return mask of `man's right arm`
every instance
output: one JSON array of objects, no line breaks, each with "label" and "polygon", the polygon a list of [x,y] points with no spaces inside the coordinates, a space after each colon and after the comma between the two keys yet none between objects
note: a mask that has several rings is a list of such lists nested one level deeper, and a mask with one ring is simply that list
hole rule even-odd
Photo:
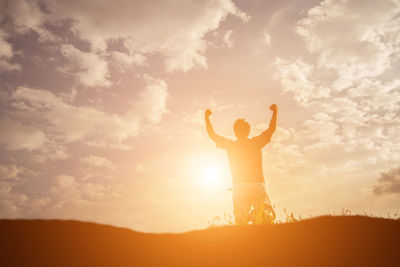
[{"label": "man's right arm", "polygon": [[211,117],[212,111],[209,109],[208,108],[205,112],[205,117],[206,127],[208,135],[213,141],[217,143],[217,142],[225,140],[225,138],[216,134],[214,130],[210,120],[210,115]]}]

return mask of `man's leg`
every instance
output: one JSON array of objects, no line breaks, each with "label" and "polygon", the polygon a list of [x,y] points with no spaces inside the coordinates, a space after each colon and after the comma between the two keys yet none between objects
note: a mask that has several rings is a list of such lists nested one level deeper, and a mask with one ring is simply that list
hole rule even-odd
[{"label": "man's leg", "polygon": [[255,184],[255,186],[253,192],[253,202],[252,200],[254,212],[253,217],[253,223],[256,224],[272,224],[275,220],[276,216],[272,206],[269,198],[266,192],[264,185],[264,184],[259,183],[261,184]]},{"label": "man's leg", "polygon": [[271,224],[272,224],[275,222],[276,216],[275,212],[273,208],[269,198],[267,194],[265,195],[264,204],[264,211],[263,209],[264,217],[264,223]]},{"label": "man's leg", "polygon": [[247,225],[249,220],[249,214],[251,207],[251,198],[249,197],[248,190],[245,185],[235,185],[234,189],[233,190],[233,210],[235,219],[235,223],[238,225]]}]

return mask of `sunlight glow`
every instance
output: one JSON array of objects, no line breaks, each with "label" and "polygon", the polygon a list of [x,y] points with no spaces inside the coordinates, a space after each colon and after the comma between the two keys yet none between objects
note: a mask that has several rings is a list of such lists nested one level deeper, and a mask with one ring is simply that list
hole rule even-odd
[{"label": "sunlight glow", "polygon": [[214,165],[209,165],[204,168],[202,175],[203,182],[206,186],[210,186],[209,187],[218,185],[221,179],[221,173],[218,167]]},{"label": "sunlight glow", "polygon": [[226,162],[223,161],[225,155],[217,156],[205,156],[201,154],[199,155],[188,157],[187,171],[188,170],[193,178],[196,185],[197,189],[201,188],[203,193],[206,192],[215,192],[219,191],[224,190],[230,186],[226,184],[231,180],[228,176],[229,172],[227,169]]}]

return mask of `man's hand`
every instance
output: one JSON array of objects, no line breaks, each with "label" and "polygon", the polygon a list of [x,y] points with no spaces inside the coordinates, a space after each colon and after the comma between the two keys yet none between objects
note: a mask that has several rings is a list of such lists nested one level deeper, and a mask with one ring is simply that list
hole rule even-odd
[{"label": "man's hand", "polygon": [[209,118],[211,116],[212,112],[210,109],[207,109],[205,112],[205,118]]},{"label": "man's hand", "polygon": [[278,108],[276,104],[272,104],[269,108],[271,111],[275,112],[279,109]]}]

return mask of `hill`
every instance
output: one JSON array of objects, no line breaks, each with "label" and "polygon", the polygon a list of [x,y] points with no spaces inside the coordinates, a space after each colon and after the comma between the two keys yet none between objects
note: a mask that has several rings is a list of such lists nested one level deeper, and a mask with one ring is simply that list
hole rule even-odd
[{"label": "hill", "polygon": [[400,221],[387,219],[356,216],[325,216],[290,224],[255,226],[229,226],[178,234],[155,234],[141,233],[126,229],[86,222],[53,220],[0,220],[0,266],[7,266],[400,266]]}]

